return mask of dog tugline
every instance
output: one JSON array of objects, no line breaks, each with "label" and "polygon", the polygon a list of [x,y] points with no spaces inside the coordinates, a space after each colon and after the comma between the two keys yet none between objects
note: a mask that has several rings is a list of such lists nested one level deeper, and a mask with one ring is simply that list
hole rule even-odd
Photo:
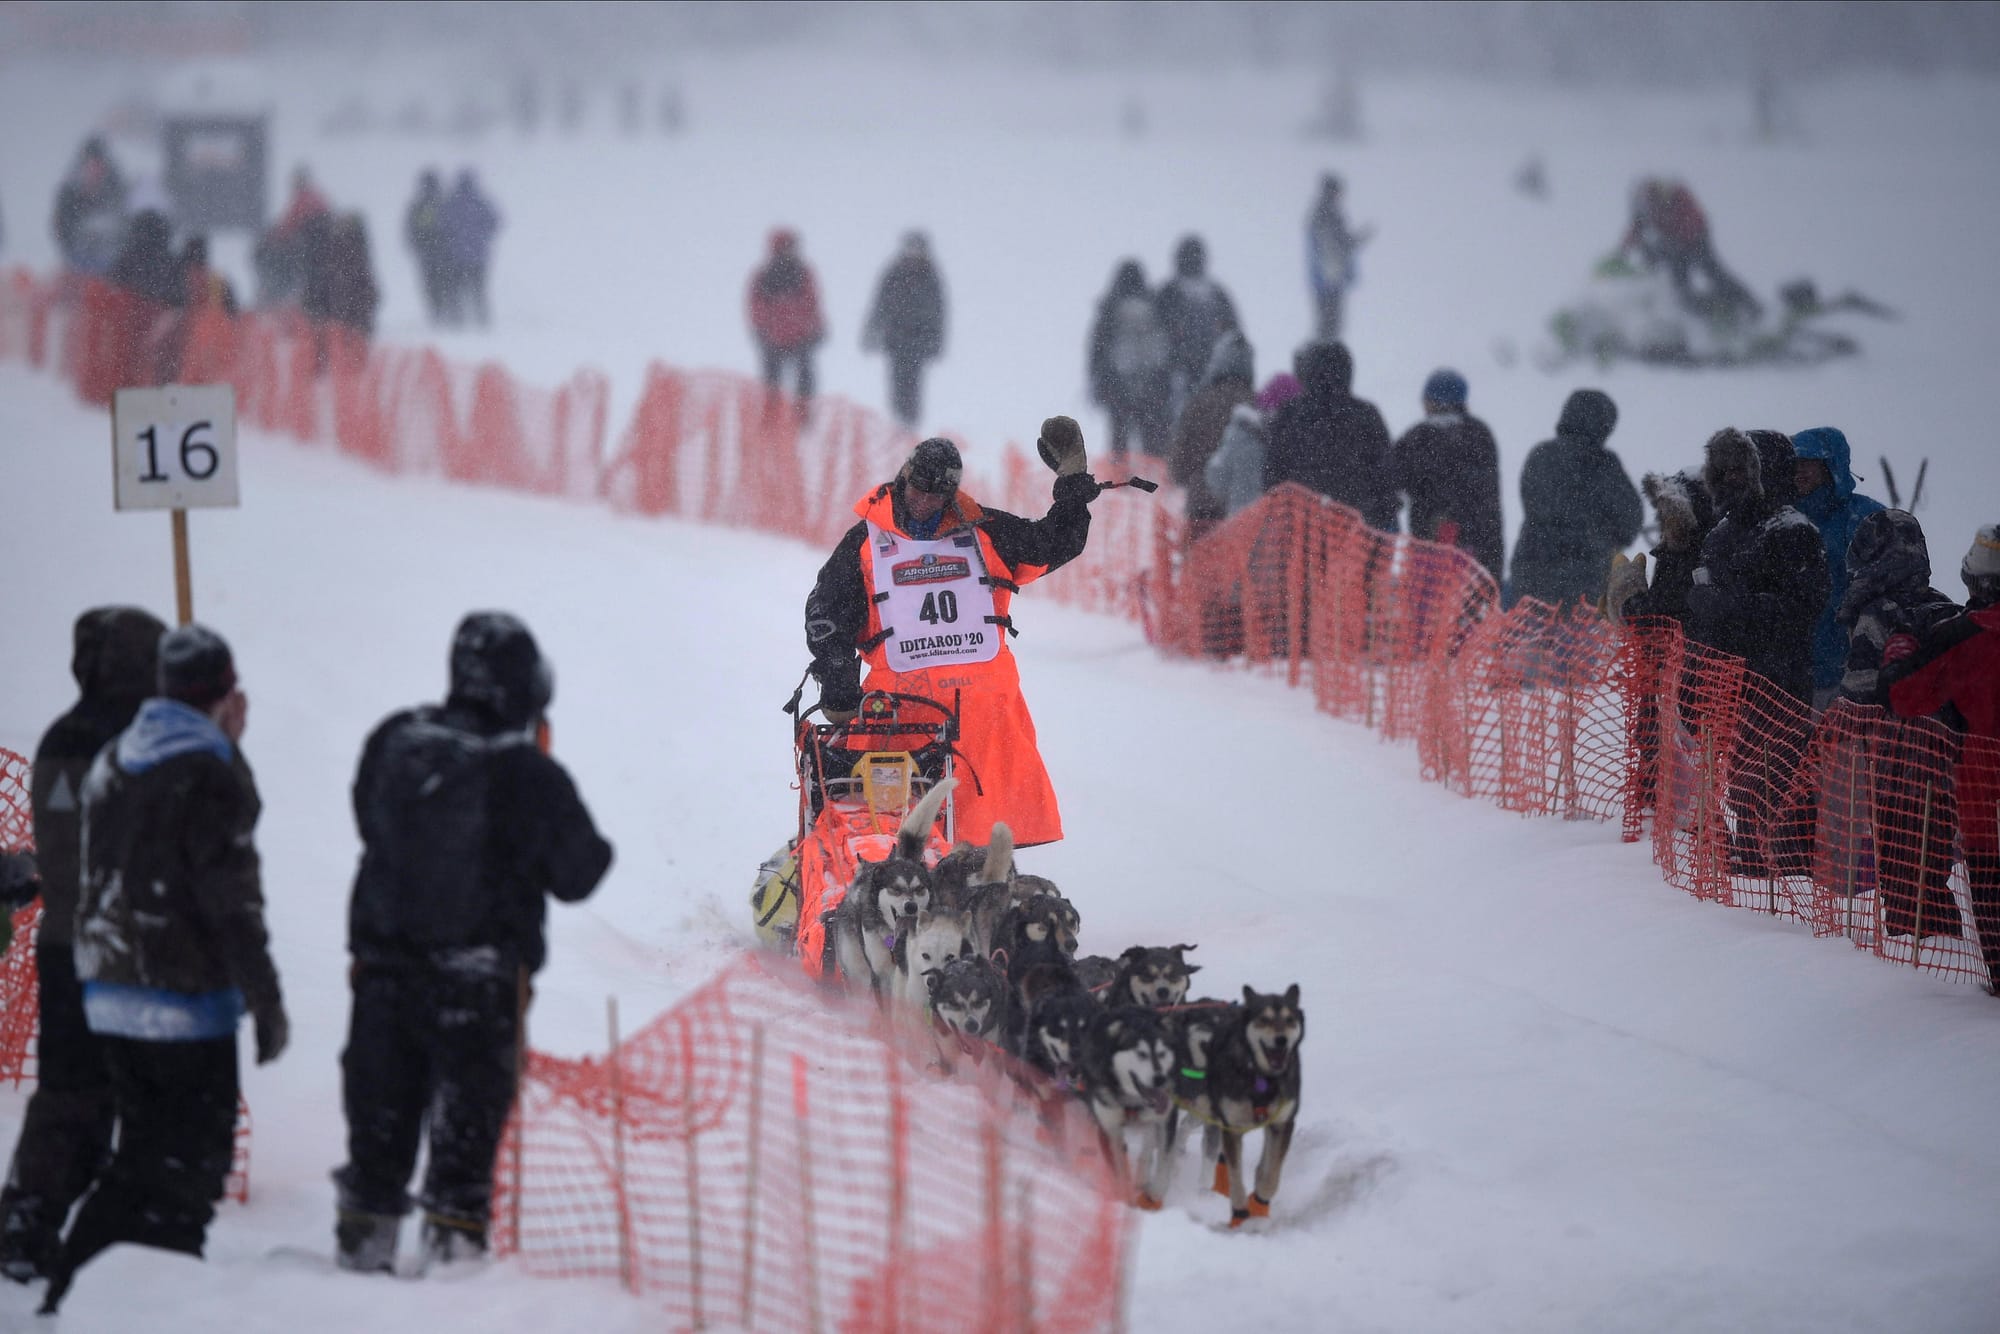
[{"label": "dog tugline", "polygon": [[1056,476],[1052,507],[1040,521],[982,507],[958,487],[963,468],[956,446],[941,437],[922,441],[893,479],[869,492],[854,506],[858,519],[822,568],[805,607],[806,638],[827,722],[851,722],[862,704],[861,663],[868,665],[867,690],[922,696],[958,713],[958,748],[969,770],[953,801],[958,838],[984,844],[998,819],[1012,826],[1017,847],[1053,842],[1063,836],[1058,804],[1041,758],[1007,637],[1014,633],[1008,609],[1018,589],[1075,558],[1087,544],[1091,504],[1102,487],[1087,472],[1083,434],[1073,419],[1059,415],[1045,420],[1037,446]]}]

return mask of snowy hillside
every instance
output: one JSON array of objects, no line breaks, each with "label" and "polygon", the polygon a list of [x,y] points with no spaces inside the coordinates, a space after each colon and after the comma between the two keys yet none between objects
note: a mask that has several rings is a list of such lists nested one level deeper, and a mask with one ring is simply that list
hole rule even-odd
[{"label": "snowy hillside", "polygon": [[[280,163],[309,159],[335,198],[367,209],[386,290],[384,338],[426,339],[398,220],[417,166],[476,162],[509,215],[496,272],[497,329],[442,341],[549,383],[580,364],[611,374],[617,428],[648,358],[749,369],[741,289],[770,224],[800,226],[835,322],[822,383],[879,402],[883,368],[856,348],[868,288],[904,226],[931,228],[952,298],[951,357],[933,378],[934,419],[988,451],[1056,410],[1081,414],[1084,323],[1115,259],[1138,252],[1156,275],[1181,231],[1201,229],[1266,368],[1287,358],[1308,320],[1297,233],[1318,170],[1345,171],[1356,216],[1379,228],[1351,309],[1359,388],[1404,427],[1429,369],[1456,363],[1500,436],[1508,484],[1571,387],[1596,381],[1622,404],[1615,446],[1633,469],[1688,464],[1716,425],[1844,425],[1860,458],[1930,459],[1935,499],[1923,511],[1947,591],[1966,538],[2000,497],[2000,463],[1986,438],[1986,353],[2000,335],[2000,274],[1984,238],[2000,188],[1994,89],[1852,85],[1812,94],[1813,141],[1777,149],[1746,144],[1735,109],[1711,99],[1537,93],[1413,83],[1369,91],[1369,140],[1337,149],[1298,138],[1313,86],[1287,74],[1206,78],[750,68],[718,62],[686,72],[693,128],[679,139],[626,140],[596,122],[577,140],[322,138],[320,118],[357,80],[389,100],[416,87],[416,68],[259,70],[255,95],[276,108]],[[1133,1330],[1988,1331],[1999,1308],[2000,1030],[1993,1000],[1677,894],[1608,826],[1524,821],[1419,783],[1412,755],[1312,713],[1308,698],[1258,674],[1158,659],[1129,624],[1057,609],[1029,591],[1019,606],[1021,668],[1071,837],[1022,858],[1076,898],[1086,950],[1196,941],[1205,992],[1300,984],[1308,1017],[1303,1127],[1267,1234],[1226,1235],[1220,1201],[1192,1191],[1142,1226],[1131,1286]],[[295,1041],[281,1064],[245,1073],[256,1125],[251,1205],[223,1209],[205,1265],[115,1251],[84,1272],[59,1327],[65,1331],[650,1330],[651,1312],[609,1287],[493,1274],[456,1287],[334,1279],[266,1260],[273,1246],[329,1247],[346,991],[341,936],[355,845],[346,794],[361,736],[385,711],[440,692],[450,625],[468,607],[500,604],[525,616],[556,662],[555,742],[620,855],[600,894],[556,913],[532,1025],[538,1047],[576,1053],[598,1046],[607,992],[636,1018],[672,1002],[746,941],[749,875],[793,817],[781,703],[802,665],[797,609],[822,553],[768,539],[374,474],[325,453],[248,438],[242,511],[194,517],[196,613],[232,638],[252,704],[246,746],[266,799],[260,840]],[[1683,172],[1704,196],[1724,255],[1764,290],[1801,271],[1901,308],[1856,362],[1800,374],[1547,376],[1528,357],[1544,318],[1618,235],[1629,179],[1652,167]],[[0,366],[0,550],[8,560],[0,745],[25,752],[67,699],[68,624],[81,607],[115,599],[171,609],[166,520],[110,512],[103,423],[50,379]],[[1,259],[48,265],[40,214],[80,134],[119,91],[104,73],[44,68],[0,81]],[[1538,204],[1508,191],[1511,169],[1533,149],[1547,155],[1556,196]],[[1146,138],[1120,138],[1116,111],[1135,95],[1151,110]],[[27,1327],[28,1293],[3,1289],[0,1328]],[[0,1135],[11,1141],[24,1099],[1,1093]]]}]

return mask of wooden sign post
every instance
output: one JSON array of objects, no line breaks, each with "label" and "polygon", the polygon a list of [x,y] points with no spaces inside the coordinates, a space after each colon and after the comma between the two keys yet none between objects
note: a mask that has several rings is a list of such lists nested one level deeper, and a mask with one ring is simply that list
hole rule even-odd
[{"label": "wooden sign post", "polygon": [[170,385],[156,388],[121,388],[115,392],[112,415],[114,455],[114,506],[116,510],[163,509],[171,510],[175,590],[178,624],[191,623],[193,611],[186,511],[191,508],[237,507],[239,502],[234,388],[228,385]]}]

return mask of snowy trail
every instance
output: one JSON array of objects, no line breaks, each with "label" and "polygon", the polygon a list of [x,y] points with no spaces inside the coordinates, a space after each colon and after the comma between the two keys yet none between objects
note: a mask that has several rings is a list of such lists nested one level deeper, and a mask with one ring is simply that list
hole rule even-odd
[{"label": "snowy trail", "polygon": [[[1022,607],[1022,669],[1071,836],[1022,860],[1066,886],[1081,907],[1085,950],[1114,953],[1128,943],[1198,942],[1202,993],[1301,984],[1308,1013],[1304,1122],[1268,1236],[1221,1234],[1222,1201],[1191,1190],[1141,1230],[1132,1327],[1408,1330],[1976,1329],[2000,1300],[1990,1208],[2000,1181],[1990,1110],[2000,1098],[2000,1038],[1988,997],[1873,964],[1831,942],[1679,896],[1609,826],[1524,821],[1419,782],[1411,753],[1313,713],[1307,696],[1267,677],[1153,657],[1130,625],[1049,606],[1028,593]],[[509,605],[527,618],[557,663],[556,744],[620,853],[610,880],[583,909],[552,912],[552,964],[539,980],[534,1040],[556,1052],[595,1047],[607,991],[636,1019],[670,1003],[746,940],[749,873],[792,818],[780,703],[800,659],[793,613],[820,555],[770,539],[376,474],[325,453],[253,438],[245,444],[245,508],[194,516],[197,612],[233,638],[253,707],[246,744],[267,801],[261,841],[295,1044],[280,1065],[245,1073],[257,1125],[251,1206],[221,1213],[208,1267],[114,1253],[84,1275],[62,1329],[346,1331],[431,1329],[441,1320],[523,1332],[581,1308],[600,1329],[646,1328],[643,1309],[604,1286],[537,1282],[504,1272],[442,1295],[421,1285],[348,1283],[259,1259],[274,1246],[324,1247],[340,1138],[337,1061],[345,1017],[342,917],[355,847],[345,794],[359,740],[383,712],[439,692],[450,624],[471,605]],[[0,450],[9,565],[38,550],[74,553],[13,593],[0,658],[0,744],[24,751],[67,700],[67,624],[77,608],[114,597],[170,605],[165,520],[110,512],[101,423],[50,380],[0,368],[0,438],[37,443]],[[12,1136],[23,1099],[0,1093],[0,1135]],[[0,1329],[19,1300],[0,1291]]]}]

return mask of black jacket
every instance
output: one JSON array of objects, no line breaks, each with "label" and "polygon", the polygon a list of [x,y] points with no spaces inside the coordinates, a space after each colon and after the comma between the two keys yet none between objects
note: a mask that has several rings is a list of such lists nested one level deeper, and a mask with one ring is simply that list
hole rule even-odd
[{"label": "black jacket", "polygon": [[144,703],[132,723],[98,757],[85,784],[82,880],[75,924],[77,974],[82,981],[150,988],[191,995],[236,988],[254,1014],[277,1008],[280,992],[264,923],[260,865],[252,837],[261,806],[252,775],[240,752],[205,715],[183,704],[157,697]]},{"label": "black jacket", "polygon": [[1301,350],[1294,363],[1303,391],[1276,411],[1269,426],[1270,446],[1266,461],[1266,491],[1284,481],[1297,483],[1359,511],[1368,526],[1386,532],[1396,532],[1399,503],[1392,474],[1390,434],[1377,407],[1350,394],[1352,363],[1345,347],[1337,343],[1314,343]]},{"label": "black jacket", "polygon": [[79,891],[81,863],[81,797],[86,776],[96,755],[126,727],[154,686],[158,641],[165,624],[143,610],[126,606],[88,610],[75,623],[72,671],[82,692],[77,703],[50,726],[35,751],[31,781],[33,825],[44,912],[39,931],[40,944],[69,944]]},{"label": "black jacket", "polygon": [[351,796],[364,847],[349,912],[349,949],[358,964],[388,967],[434,967],[466,976],[513,977],[518,966],[537,971],[545,959],[545,895],[571,903],[589,896],[610,866],[613,849],[599,834],[564,767],[537,747],[529,735],[480,705],[454,702],[398,712],[379,725],[365,744]]},{"label": "black jacket", "polygon": [[880,280],[865,331],[864,343],[882,348],[890,357],[901,360],[928,360],[942,356],[945,342],[945,303],[941,279],[932,260],[924,256],[903,255],[890,265]]},{"label": "black jacket", "polygon": [[[820,570],[804,609],[807,648],[812,657],[811,673],[820,685],[824,705],[836,709],[854,709],[861,699],[859,648],[866,635],[872,592],[863,582],[861,551],[868,534],[865,520],[849,530]],[[1050,572],[1075,558],[1086,546],[1090,524],[1089,504],[1099,490],[1094,480],[1084,474],[1056,479],[1052,507],[1041,520],[1029,520],[1003,511],[983,509],[976,526],[987,533],[998,556],[1013,570],[1031,564]],[[901,480],[884,486],[900,497]],[[900,498],[894,509],[901,527]]]},{"label": "black jacket", "polygon": [[1532,597],[1560,607],[1581,595],[1596,598],[1604,589],[1611,557],[1638,538],[1643,520],[1640,498],[1617,456],[1603,446],[1603,438],[1562,432],[1532,449],[1524,464],[1520,482],[1523,516],[1510,571],[1512,597]]},{"label": "black jacket", "polygon": [[1685,625],[1689,616],[1687,597],[1693,586],[1695,570],[1700,567],[1702,546],[1718,520],[1706,489],[1697,473],[1685,470],[1672,474],[1647,474],[1642,486],[1660,518],[1661,540],[1652,550],[1654,565],[1649,588],[1627,599],[1621,612],[1626,617],[1663,617]]},{"label": "black jacket", "polygon": [[[1788,444],[1766,461],[1751,451],[1753,490],[1729,508],[1703,544],[1702,559],[1688,595],[1688,633],[1699,643],[1744,658],[1750,670],[1802,701],[1811,699],[1813,634],[1831,588],[1823,544],[1812,522],[1790,504],[1792,454]],[[1736,448],[1723,432],[1710,442],[1711,456],[1719,449]]]},{"label": "black jacket", "polygon": [[1441,526],[1448,522],[1457,526],[1456,544],[1469,552],[1498,580],[1503,572],[1504,549],[1497,444],[1486,423],[1465,411],[1432,415],[1410,428],[1392,449],[1393,485],[1410,498],[1409,530],[1414,537],[1439,541]]},{"label": "black jacket", "polygon": [[1206,367],[1216,340],[1225,332],[1240,327],[1234,304],[1227,291],[1206,275],[1181,275],[1166,283],[1154,298],[1154,310],[1166,335],[1170,370],[1190,384],[1198,381]]}]

